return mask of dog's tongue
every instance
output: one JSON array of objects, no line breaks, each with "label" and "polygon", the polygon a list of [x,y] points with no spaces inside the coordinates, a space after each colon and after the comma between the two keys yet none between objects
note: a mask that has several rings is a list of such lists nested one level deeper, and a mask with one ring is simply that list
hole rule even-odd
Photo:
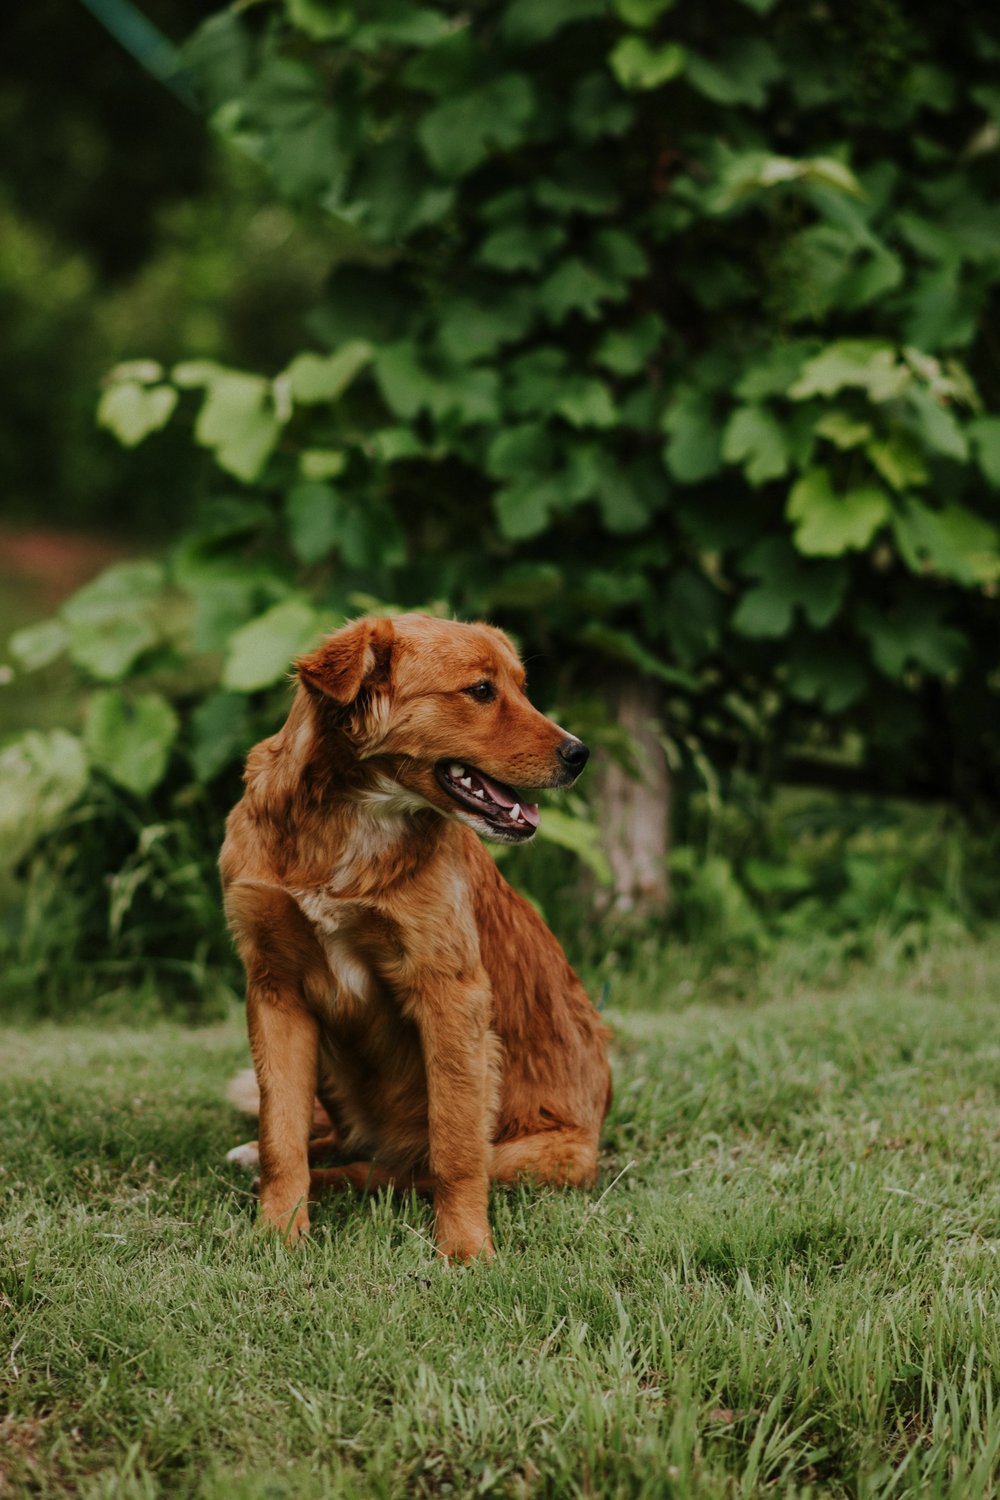
[{"label": "dog's tongue", "polygon": [[519,805],[521,813],[525,820],[534,827],[538,826],[540,819],[537,805],[520,802],[516,794],[509,788],[494,780],[477,768],[475,774],[488,794],[497,804],[506,809],[512,808],[515,804]]}]

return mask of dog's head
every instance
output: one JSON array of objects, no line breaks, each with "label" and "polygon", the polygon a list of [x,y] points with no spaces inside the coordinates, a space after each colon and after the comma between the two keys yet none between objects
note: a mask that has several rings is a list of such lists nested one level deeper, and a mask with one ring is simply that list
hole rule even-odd
[{"label": "dog's head", "polygon": [[399,788],[401,795],[463,821],[481,835],[504,842],[524,842],[532,837],[540,819],[537,807],[523,797],[527,789],[570,786],[588,760],[588,748],[534,708],[524,694],[525,672],[508,637],[490,625],[449,622],[420,615],[360,619],[331,635],[319,649],[295,663],[306,691],[335,706],[335,731],[350,740],[354,754],[370,768],[374,786]]}]

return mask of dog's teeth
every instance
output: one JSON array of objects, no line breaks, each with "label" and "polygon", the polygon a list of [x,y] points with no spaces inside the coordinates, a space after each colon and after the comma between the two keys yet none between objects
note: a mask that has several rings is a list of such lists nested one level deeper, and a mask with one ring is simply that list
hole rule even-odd
[{"label": "dog's teeth", "polygon": [[463,765],[456,763],[449,764],[449,774],[455,779],[460,779],[463,777],[465,769]]},{"label": "dog's teeth", "polygon": [[481,800],[485,800],[485,794],[482,789],[474,789],[473,795]]},{"label": "dog's teeth", "polygon": [[472,778],[468,776],[460,777],[460,784],[471,789],[473,785]]},{"label": "dog's teeth", "polygon": [[518,821],[521,815],[520,804],[515,803],[509,811],[509,815],[513,821]]}]

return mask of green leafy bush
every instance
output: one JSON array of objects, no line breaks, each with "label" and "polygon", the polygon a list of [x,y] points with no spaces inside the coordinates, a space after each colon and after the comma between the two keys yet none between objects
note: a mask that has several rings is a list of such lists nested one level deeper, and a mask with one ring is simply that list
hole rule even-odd
[{"label": "green leafy bush", "polygon": [[[14,657],[28,669],[65,650],[99,686],[84,738],[92,763],[133,796],[152,796],[192,776],[220,789],[278,698],[287,660],[342,615],[385,603],[490,615],[520,634],[543,701],[568,702],[628,672],[655,682],[680,760],[727,759],[777,778],[788,756],[838,757],[876,785],[993,797],[1000,763],[994,621],[1000,566],[1000,380],[989,328],[1000,280],[999,23],[982,13],[881,0],[819,10],[786,0],[730,0],[710,11],[653,0],[516,0],[472,6],[291,0],[213,15],[190,44],[189,62],[216,129],[260,162],[289,203],[328,214],[338,262],[311,319],[311,344],[275,373],[189,358],[165,368],[148,348],[110,374],[99,418],[128,447],[173,424],[187,424],[220,481],[197,526],[161,567],[107,580],[65,608],[60,623],[14,639]],[[745,910],[722,866],[710,864],[715,901]]]},{"label": "green leafy bush", "polygon": [[276,374],[227,369],[207,361],[120,366],[102,397],[100,419],[130,446],[183,413],[199,443],[242,489],[216,547],[234,566],[252,562],[260,587],[230,590],[227,626],[308,636],[311,604],[349,611],[363,595],[501,616],[592,681],[595,655],[655,678],[675,693],[674,721],[732,741],[751,720],[761,747],[841,742],[852,727],[871,773],[971,794],[992,786],[999,743],[981,728],[997,697],[987,625],[1000,576],[998,371],[986,332],[1000,277],[996,67],[1000,30],[983,18],[874,2],[845,17],[791,5],[730,3],[713,19],[669,5],[486,4],[458,17],[447,6],[378,4],[363,9],[294,0],[263,14],[223,12],[205,23],[189,54],[216,127],[259,159],[292,202],[322,205],[341,228],[338,266],[312,320],[316,344]]}]

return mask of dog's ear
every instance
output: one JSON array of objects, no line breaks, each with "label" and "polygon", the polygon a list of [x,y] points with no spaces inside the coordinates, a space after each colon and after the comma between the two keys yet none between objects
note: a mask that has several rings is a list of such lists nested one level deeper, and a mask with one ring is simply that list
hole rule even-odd
[{"label": "dog's ear", "polygon": [[355,621],[328,637],[318,649],[296,661],[295,668],[300,679],[308,689],[324,694],[339,705],[347,707],[355,703],[364,688],[389,685],[394,627],[390,618],[364,618]]}]

